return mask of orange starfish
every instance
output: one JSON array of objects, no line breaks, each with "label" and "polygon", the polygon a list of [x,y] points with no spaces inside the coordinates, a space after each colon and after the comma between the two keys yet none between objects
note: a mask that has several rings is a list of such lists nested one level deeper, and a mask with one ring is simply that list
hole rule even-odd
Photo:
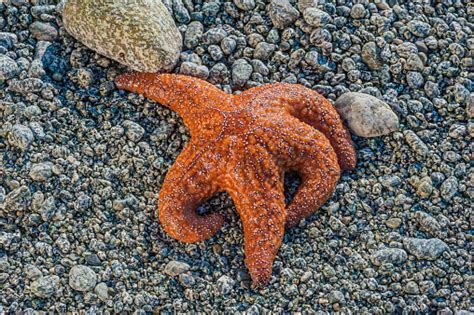
[{"label": "orange starfish", "polygon": [[[190,130],[191,139],[167,174],[159,195],[158,215],[165,231],[175,239],[185,242],[199,242],[212,237],[224,223],[223,215],[217,212],[199,216],[195,211],[199,205],[218,192],[225,191],[229,193],[241,218],[244,230],[246,263],[253,281],[258,287],[266,284],[271,277],[273,261],[283,238],[285,226],[292,226],[321,207],[333,192],[340,175],[340,169],[350,169],[355,167],[356,157],[349,133],[344,127],[338,114],[328,101],[316,92],[297,84],[272,84],[250,89],[238,95],[229,95],[203,80],[181,75],[163,74],[130,73],[118,76],[115,81],[118,88],[142,94],[177,112]],[[283,177],[286,170],[298,171],[303,181],[291,203],[286,208],[284,196]]]}]

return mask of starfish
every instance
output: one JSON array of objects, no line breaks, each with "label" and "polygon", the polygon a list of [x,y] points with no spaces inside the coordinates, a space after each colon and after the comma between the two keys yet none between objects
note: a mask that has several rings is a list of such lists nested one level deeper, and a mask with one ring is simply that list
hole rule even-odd
[{"label": "starfish", "polygon": [[[164,230],[175,239],[185,242],[200,242],[212,237],[221,227],[224,221],[223,215],[215,212],[203,215],[196,214],[197,207],[216,193],[224,191],[230,195],[242,221],[245,243],[245,259],[252,281],[258,286],[263,286],[271,280],[273,262],[283,239],[285,227],[291,227],[320,208],[333,193],[341,171],[354,168],[356,161],[355,151],[349,134],[336,111],[326,99],[314,91],[301,85],[277,83],[252,88],[237,95],[227,94],[206,81],[184,75],[141,73],[125,73],[115,79],[116,87],[141,94],[177,112],[190,131],[191,139],[168,172],[158,196],[158,216]],[[285,171],[297,171],[303,181],[289,206],[285,204],[283,180]]]}]

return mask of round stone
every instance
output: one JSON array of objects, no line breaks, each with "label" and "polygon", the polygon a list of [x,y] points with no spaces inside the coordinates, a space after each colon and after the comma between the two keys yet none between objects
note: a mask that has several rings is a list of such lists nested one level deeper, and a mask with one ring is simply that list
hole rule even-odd
[{"label": "round stone", "polygon": [[138,142],[143,136],[145,131],[144,128],[139,125],[139,124],[129,120],[127,120],[123,122],[123,126],[125,129],[125,133],[128,139],[134,142]]},{"label": "round stone", "polygon": [[268,13],[273,24],[277,28],[282,29],[292,24],[299,16],[299,12],[290,4],[288,0],[272,0],[269,5],[269,11]]},{"label": "round stone", "polygon": [[351,131],[357,135],[363,137],[375,137],[385,135],[397,130],[399,126],[399,121],[397,116],[387,104],[373,96],[367,94],[355,92],[349,92],[340,96],[336,101],[334,105],[341,116],[346,120]]},{"label": "round stone", "polygon": [[59,281],[59,277],[55,275],[51,276],[47,276],[41,277],[37,279],[30,284],[30,289],[32,293],[36,296],[40,298],[48,298],[54,295],[56,292],[58,288]]},{"label": "round stone", "polygon": [[14,77],[19,73],[19,69],[17,63],[11,58],[5,55],[0,55],[0,82],[3,81],[8,80]]},{"label": "round stone", "polygon": [[254,0],[234,0],[234,4],[240,9],[246,11],[252,10],[254,9],[256,5]]},{"label": "round stone", "polygon": [[26,126],[19,124],[15,125],[14,125],[8,135],[8,140],[10,144],[11,145],[20,149],[20,150],[24,150],[28,148],[34,140],[34,136],[31,130],[31,129]]},{"label": "round stone", "polygon": [[53,172],[53,164],[50,162],[46,162],[42,163],[39,163],[32,166],[29,173],[30,176],[33,181],[37,181],[39,182],[48,180],[48,178],[52,176]]},{"label": "round stone", "polygon": [[172,276],[176,276],[180,274],[184,273],[190,269],[190,266],[186,263],[178,261],[170,261],[165,267],[164,272],[169,275]]},{"label": "round stone", "polygon": [[169,12],[160,0],[149,0],[139,1],[117,0],[113,1],[103,0],[68,0],[65,5],[63,16],[64,26],[69,33],[85,45],[101,54],[128,66],[133,70],[145,72],[155,72],[173,69],[177,61],[182,48],[182,38]]},{"label": "round stone", "polygon": [[244,59],[239,59],[233,64],[232,69],[232,79],[235,85],[242,86],[249,80],[253,70],[252,66]]},{"label": "round stone", "polygon": [[331,23],[333,21],[332,20],[331,16],[327,13],[319,9],[312,7],[305,9],[303,16],[305,21],[310,25],[316,27],[323,27],[327,24]]},{"label": "round stone", "polygon": [[82,265],[77,265],[72,267],[69,273],[69,285],[74,289],[82,292],[91,291],[95,287],[97,280],[97,276],[95,272],[90,268],[86,266]]}]

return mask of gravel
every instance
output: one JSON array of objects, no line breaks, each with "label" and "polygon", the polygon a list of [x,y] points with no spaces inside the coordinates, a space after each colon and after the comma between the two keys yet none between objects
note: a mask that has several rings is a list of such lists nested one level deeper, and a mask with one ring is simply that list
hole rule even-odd
[{"label": "gravel", "polygon": [[[128,68],[91,50],[69,35],[60,16],[63,6],[54,0],[29,1],[11,0],[0,4],[0,313],[106,313],[354,313],[419,313],[466,314],[474,312],[470,295],[472,229],[469,223],[474,191],[472,173],[474,96],[472,66],[474,48],[472,10],[462,1],[440,0],[433,5],[425,1],[334,1],[330,0],[248,1],[162,1],[177,25],[176,38],[183,37],[183,51],[175,53],[177,74],[191,62],[192,75],[204,78],[230,94],[272,82],[295,82],[314,89],[333,102],[348,92],[357,92],[386,104],[398,119],[398,128],[384,135],[368,138],[352,134],[358,157],[357,169],[343,173],[334,193],[319,211],[287,232],[275,261],[272,279],[266,288],[253,288],[244,261],[243,240],[240,220],[228,195],[222,192],[204,203],[199,212],[214,211],[224,213],[227,220],[221,232],[206,242],[191,244],[179,243],[165,234],[156,218],[157,196],[166,173],[191,136],[179,117],[173,112],[141,96],[114,89],[113,78]],[[301,181],[290,173],[285,180],[289,200]],[[100,33],[101,40],[114,45],[107,32]],[[82,28],[88,37],[94,34],[89,27]],[[147,37],[156,30],[147,27]],[[115,37],[121,32],[109,28]]]}]

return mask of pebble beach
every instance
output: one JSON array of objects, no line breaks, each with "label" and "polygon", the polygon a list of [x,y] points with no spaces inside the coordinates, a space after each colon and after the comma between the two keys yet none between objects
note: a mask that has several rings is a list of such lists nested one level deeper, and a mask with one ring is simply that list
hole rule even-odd
[{"label": "pebble beach", "polygon": [[[142,5],[153,0],[128,1],[130,7],[121,7],[117,0],[113,12],[133,22],[133,37],[94,10],[95,16],[56,0],[5,0],[0,2],[0,314],[112,314],[193,313],[268,314],[279,313],[432,314],[472,314],[472,213],[474,194],[473,154],[474,118],[474,5],[468,1],[326,0],[165,0],[154,10],[143,10]],[[320,210],[287,231],[273,266],[271,283],[259,289],[253,286],[244,261],[242,224],[227,193],[218,194],[197,210],[201,213],[213,211],[225,213],[226,221],[221,231],[205,242],[186,244],[175,240],[163,231],[156,216],[157,196],[167,172],[191,137],[178,114],[140,95],[115,89],[114,77],[129,70],[168,71],[204,79],[228,93],[236,94],[253,87],[274,82],[297,83],[317,91],[335,105],[350,130],[357,153],[357,168],[342,173],[335,192]],[[290,201],[301,181],[295,173],[285,175],[285,194]]]}]

